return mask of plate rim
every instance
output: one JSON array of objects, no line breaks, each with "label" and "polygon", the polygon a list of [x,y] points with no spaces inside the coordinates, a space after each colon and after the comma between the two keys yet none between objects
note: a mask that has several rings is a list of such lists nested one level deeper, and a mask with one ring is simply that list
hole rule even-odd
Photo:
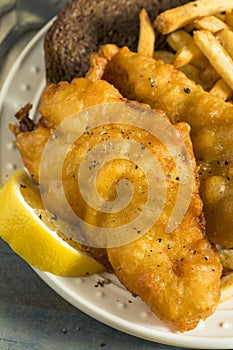
[{"label": "plate rim", "polygon": [[[126,333],[139,338],[154,342],[160,342],[167,345],[172,346],[186,347],[196,349],[231,349],[232,345],[233,337],[205,337],[193,336],[188,332],[184,333],[174,332],[169,332],[167,333],[156,329],[157,337],[151,337],[151,330],[143,326],[140,327],[130,322],[115,315],[112,317],[109,312],[104,311],[89,302],[86,304],[80,299],[84,299],[78,295],[79,299],[77,303],[77,294],[75,299],[71,292],[67,292],[64,284],[61,285],[59,281],[61,277],[57,276],[51,274],[47,272],[41,271],[32,267],[32,268],[38,276],[58,294],[74,306],[86,314],[107,325]],[[94,311],[94,309],[99,309],[100,312]],[[102,312],[106,315],[101,316]],[[65,279],[70,277],[62,277]],[[92,308],[90,314],[90,306]]]},{"label": "plate rim", "polygon": [[[149,341],[162,343],[167,345],[200,349],[232,349],[233,337],[214,337],[193,336],[188,332],[184,333],[170,332],[165,332],[158,330],[153,330],[156,334],[151,335],[151,328],[146,330],[144,325],[140,330],[138,325],[135,331],[135,324],[133,324],[129,321],[122,319],[116,315],[112,315],[108,312],[104,312],[104,316],[99,312],[97,307],[91,304],[89,301],[85,303],[81,301],[82,298],[77,294],[75,299],[72,294],[71,291],[67,292],[66,288],[64,283],[59,282],[60,278],[65,280],[68,277],[62,277],[53,275],[47,272],[38,270],[31,266],[31,267],[40,278],[58,294],[71,304],[91,317],[107,325],[126,333]],[[38,41],[41,40],[49,28],[56,18],[54,17],[30,40],[12,66],[2,86],[0,93],[0,113],[4,103],[4,98],[7,93],[13,78],[25,57]],[[79,301],[76,300],[78,296]]]}]

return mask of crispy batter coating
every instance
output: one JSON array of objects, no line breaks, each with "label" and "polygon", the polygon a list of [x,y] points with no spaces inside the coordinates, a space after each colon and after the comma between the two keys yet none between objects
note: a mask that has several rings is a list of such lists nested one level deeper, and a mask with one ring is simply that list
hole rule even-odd
[{"label": "crispy batter coating", "polygon": [[[184,141],[191,159],[194,178],[190,206],[180,225],[171,233],[165,233],[167,223],[177,198],[179,183],[177,176],[177,170],[174,160],[166,148],[161,142],[146,131],[130,125],[125,125],[122,133],[122,125],[113,125],[99,126],[89,132],[84,133],[75,143],[68,153],[65,163],[63,176],[65,193],[70,204],[75,212],[86,221],[93,225],[111,227],[122,225],[132,220],[144,207],[148,189],[145,175],[142,170],[129,161],[117,159],[112,162],[108,162],[99,170],[96,180],[96,186],[101,197],[107,200],[113,200],[116,196],[116,185],[120,178],[128,177],[132,183],[135,189],[132,201],[121,213],[112,213],[94,212],[93,208],[87,206],[80,194],[76,175],[84,157],[96,144],[114,138],[132,138],[139,143],[144,143],[157,158],[165,174],[169,174],[166,180],[168,188],[165,207],[158,220],[149,232],[136,241],[121,247],[107,249],[109,260],[116,274],[125,286],[135,295],[139,295],[161,319],[177,326],[180,331],[184,331],[192,329],[197,325],[200,319],[204,319],[214,312],[219,302],[220,296],[220,282],[222,267],[218,254],[204,236],[202,213],[202,202],[198,194],[199,186],[197,178],[196,165],[189,134],[190,129],[187,123],[178,123],[175,127]],[[116,89],[105,81],[98,81],[92,82],[83,78],[75,79],[71,84],[64,82],[48,86],[42,96],[40,110],[43,118],[37,127],[31,131],[21,132],[17,128],[16,137],[16,144],[21,153],[24,163],[39,183],[39,165],[44,146],[54,128],[71,115],[89,106],[100,103],[126,101]],[[162,117],[166,118],[164,113],[160,112]]]},{"label": "crispy batter coating", "polygon": [[[201,216],[202,210],[202,203],[198,194],[198,180],[193,185],[191,202],[188,210],[184,218],[178,227],[170,233],[166,233],[166,226],[170,213],[171,207],[176,199],[175,182],[171,186],[163,213],[151,230],[140,239],[122,247],[108,248],[108,257],[115,273],[123,284],[135,295],[139,295],[151,308],[159,318],[178,327],[181,332],[195,328],[201,319],[205,319],[213,313],[219,302],[219,281],[222,269],[219,263],[218,255],[207,239],[203,238],[203,224]],[[176,126],[185,143],[188,150],[194,161],[188,125],[179,122]],[[167,157],[166,170],[175,179],[173,163]],[[158,153],[159,162],[163,162],[165,151]],[[193,168],[195,174],[195,163]]]},{"label": "crispy batter coating", "polygon": [[116,102],[126,101],[116,88],[104,81],[99,80],[94,83],[84,78],[80,78],[76,79],[73,79],[72,83],[65,82],[61,82],[57,84],[51,84],[46,87],[42,95],[40,105],[40,111],[43,117],[34,130],[24,132],[19,130],[16,128],[13,130],[16,136],[15,143],[21,154],[24,164],[35,180],[35,181],[39,183],[39,166],[44,146],[50,137],[52,132],[62,121],[83,109],[99,103]]},{"label": "crispy batter coating", "polygon": [[[221,99],[206,92],[201,87],[186,77],[183,73],[176,70],[173,66],[151,58],[131,52],[125,46],[108,62],[103,78],[115,85],[125,97],[147,103],[153,108],[158,108],[165,111],[172,123],[187,121],[191,127],[191,137],[193,142],[195,155],[200,169],[201,186],[200,191],[204,204],[204,208],[207,224],[207,234],[211,241],[227,247],[233,247],[233,198],[232,194],[233,186],[232,176],[233,172],[233,144],[232,140],[233,128],[233,108],[232,104],[225,102]],[[217,176],[219,181],[215,181]]]},{"label": "crispy batter coating", "polygon": [[98,104],[126,101],[116,88],[101,79],[94,82],[89,81],[85,78],[76,78],[70,83],[64,81],[57,84],[48,85],[42,96],[40,106],[39,108],[42,115],[47,122],[51,123],[51,126],[56,127],[67,118],[85,108]]},{"label": "crispy batter coating", "polygon": [[[83,109],[99,103],[116,102],[126,101],[119,92],[119,91],[108,83],[100,80],[93,83],[87,79],[81,78],[73,79],[72,83],[64,82],[47,86],[41,98],[40,111],[43,117],[36,125],[30,120],[28,114],[30,110],[31,106],[27,105],[17,113],[16,118],[19,119],[19,126],[9,125],[16,137],[15,144],[20,152],[24,164],[36,183],[39,183],[39,170],[41,159],[45,144],[47,143],[54,129],[65,119]],[[108,271],[113,271],[109,263],[105,249],[101,249],[83,246],[83,249],[88,252],[101,263],[105,266]],[[74,191],[73,187],[74,185],[72,176],[74,173],[74,168],[71,177],[68,182],[67,193],[69,197],[73,197]],[[30,124],[30,128],[26,127]],[[72,153],[68,156],[73,156]]]}]

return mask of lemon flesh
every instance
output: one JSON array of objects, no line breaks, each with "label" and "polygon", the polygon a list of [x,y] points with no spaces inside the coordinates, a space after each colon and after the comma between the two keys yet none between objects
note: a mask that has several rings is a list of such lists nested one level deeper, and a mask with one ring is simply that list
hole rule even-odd
[{"label": "lemon flesh", "polygon": [[38,189],[34,186],[29,176],[21,169],[0,189],[0,237],[10,245],[12,249],[28,263],[33,266],[41,270],[49,272],[53,274],[64,276],[85,276],[104,271],[103,266],[81,250],[81,246],[77,243],[77,250],[72,246],[59,235],[56,233],[55,228],[48,224],[43,206]]}]

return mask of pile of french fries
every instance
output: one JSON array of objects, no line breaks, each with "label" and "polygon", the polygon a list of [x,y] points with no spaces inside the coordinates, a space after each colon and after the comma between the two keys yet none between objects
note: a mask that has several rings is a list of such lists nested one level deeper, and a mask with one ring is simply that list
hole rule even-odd
[{"label": "pile of french fries", "polygon": [[[221,97],[226,101],[233,101],[233,0],[199,0],[190,2],[185,5],[161,13],[152,24],[145,10],[142,10],[140,14],[140,31],[138,47],[138,52],[162,60],[166,63],[171,63],[178,69],[182,71],[191,79],[195,81],[212,94]],[[155,29],[164,35],[164,38],[169,46],[168,50],[156,50],[154,53],[154,47],[156,38]]]},{"label": "pile of french fries", "polygon": [[[204,90],[216,96],[220,97],[225,101],[233,103],[233,0],[199,0],[190,2],[185,5],[165,11],[158,16],[152,24],[147,13],[143,8],[139,16],[140,26],[138,49],[138,53],[159,59],[166,63],[173,64],[174,67],[182,71],[191,79],[202,86]],[[219,249],[220,254],[220,258],[223,264],[224,272],[221,283],[221,302],[233,297],[233,248],[231,249]],[[168,47],[168,50],[154,50],[156,39],[156,31],[163,35]]]}]

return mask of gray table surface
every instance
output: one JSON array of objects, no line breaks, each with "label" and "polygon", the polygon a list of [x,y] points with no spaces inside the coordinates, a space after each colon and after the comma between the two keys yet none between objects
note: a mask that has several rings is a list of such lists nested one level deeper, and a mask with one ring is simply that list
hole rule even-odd
[{"label": "gray table surface", "polygon": [[121,349],[146,350],[177,350],[179,348],[151,342],[137,338],[116,330],[101,323],[86,315],[68,303],[47,286],[27,264],[9,248],[9,246],[0,239],[0,350],[65,350],[95,350],[100,349],[117,350]]},{"label": "gray table surface", "polygon": [[[151,342],[128,335],[105,325],[84,314],[64,300],[46,285],[28,265],[18,256],[13,252],[7,244],[0,239],[0,350],[70,350],[74,349],[85,350],[103,349],[116,350],[120,349],[149,350],[159,349],[174,350],[179,348]],[[4,81],[8,72],[20,51],[36,32],[30,32],[25,35],[9,53],[0,74],[0,89]],[[0,42],[15,19],[15,13],[9,13],[0,20]]]}]

